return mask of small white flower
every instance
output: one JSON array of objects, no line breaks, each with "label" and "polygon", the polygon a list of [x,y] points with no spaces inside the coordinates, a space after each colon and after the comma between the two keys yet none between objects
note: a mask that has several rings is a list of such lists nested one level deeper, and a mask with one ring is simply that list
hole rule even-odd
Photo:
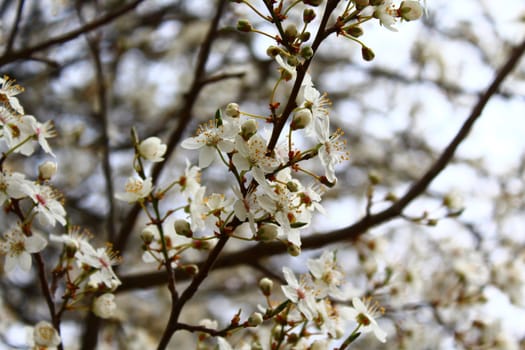
[{"label": "small white flower", "polygon": [[18,100],[15,96],[19,94],[24,91],[24,88],[19,85],[14,83],[16,81],[5,75],[0,79],[0,103],[2,107],[8,111],[17,113],[17,114],[21,115],[25,114],[23,108],[20,104]]},{"label": "small white flower", "polygon": [[75,257],[79,266],[85,265],[91,267],[96,270],[89,277],[89,283],[95,287],[97,287],[102,284],[112,290],[122,283],[120,281],[114,272],[111,266],[117,264],[119,260],[116,253],[112,251],[110,247],[94,249],[87,241],[80,241],[80,249],[76,252]]},{"label": "small white flower", "polygon": [[125,187],[125,192],[116,193],[115,196],[118,199],[130,203],[139,201],[148,196],[152,190],[152,179],[149,177],[144,180],[139,178],[130,177],[127,181]]},{"label": "small white flower", "polygon": [[337,263],[336,257],[334,251],[326,251],[317,259],[310,259],[307,261],[307,265],[310,272],[314,279],[314,284],[317,291],[318,297],[324,297],[328,295],[336,298],[343,299],[343,294],[339,288],[343,281],[343,274]]},{"label": "small white flower", "polygon": [[141,156],[146,159],[153,162],[160,162],[164,160],[163,157],[167,149],[167,145],[163,144],[158,137],[149,137],[141,142],[138,146],[138,150]]},{"label": "small white flower", "polygon": [[233,155],[232,161],[238,171],[244,171],[249,170],[253,167],[259,167],[266,173],[268,173],[275,169],[280,163],[275,159],[266,155],[267,147],[267,143],[262,136],[256,134],[246,141],[238,134],[235,141],[235,145],[238,152]]},{"label": "small white flower", "polygon": [[57,221],[62,225],[66,225],[66,212],[61,202],[58,200],[59,194],[49,186],[36,184],[34,190],[34,191],[31,195],[32,200],[36,205],[34,209],[37,213],[40,223],[47,224],[53,226],[55,225]]},{"label": "small white flower", "polygon": [[95,299],[93,303],[92,310],[95,314],[101,318],[107,319],[113,316],[117,310],[117,306],[115,302],[115,298],[114,294],[110,293],[105,293]]},{"label": "small white flower", "polygon": [[43,347],[47,348],[54,347],[58,346],[61,342],[61,338],[57,331],[52,324],[46,321],[39,321],[35,326],[33,330],[33,339],[32,339],[34,343],[38,348]]},{"label": "small white flower", "polygon": [[235,124],[229,123],[219,126],[215,126],[215,122],[211,121],[207,124],[204,124],[199,127],[197,131],[197,136],[186,139],[182,141],[181,146],[187,149],[194,150],[199,149],[199,168],[206,168],[212,163],[216,156],[217,151],[229,153],[233,151],[234,147],[233,139],[238,131],[238,129]]},{"label": "small white flower", "polygon": [[287,285],[282,286],[281,288],[286,297],[293,303],[296,304],[299,310],[308,320],[312,320],[317,315],[317,311],[315,299],[313,292],[307,285],[305,281],[299,282],[292,271],[292,270],[286,267],[283,267],[283,272]]},{"label": "small white flower", "polygon": [[351,319],[358,323],[359,327],[359,331],[363,333],[373,332],[377,339],[381,342],[386,342],[386,332],[380,328],[375,319],[375,315],[378,310],[377,304],[370,306],[368,302],[366,304],[362,302],[359,298],[355,297],[352,300],[353,307],[347,307],[341,308],[343,313],[350,319]]},{"label": "small white flower", "polygon": [[42,251],[47,244],[47,241],[42,236],[35,234],[29,237],[23,234],[21,230],[18,227],[13,229],[4,235],[4,240],[0,242],[0,253],[6,255],[4,270],[9,271],[13,270],[16,265],[19,265],[23,270],[28,271],[30,270],[32,262],[31,257],[31,253],[36,253]]},{"label": "small white flower", "polygon": [[334,134],[330,135],[327,125],[325,128],[321,130],[318,134],[320,136],[319,141],[322,145],[319,149],[319,158],[325,170],[325,175],[329,182],[333,182],[336,180],[335,171],[335,164],[349,159],[349,154],[346,150],[346,141],[339,138],[344,134],[339,128]]},{"label": "small white flower", "polygon": [[186,159],[186,166],[184,175],[179,178],[178,182],[181,188],[181,192],[185,195],[189,197],[193,196],[196,192],[201,186],[200,181],[201,183],[201,169],[198,167],[190,164],[190,162]]},{"label": "small white flower", "polygon": [[25,175],[18,173],[0,172],[0,206],[9,198],[19,199],[24,197],[29,196],[34,192],[35,186],[33,182],[25,179]]}]

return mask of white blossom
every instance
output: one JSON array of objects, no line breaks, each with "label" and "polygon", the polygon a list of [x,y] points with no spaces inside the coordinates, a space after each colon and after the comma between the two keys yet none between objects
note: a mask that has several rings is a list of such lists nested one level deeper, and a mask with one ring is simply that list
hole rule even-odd
[{"label": "white blossom", "polygon": [[151,177],[144,179],[129,177],[125,185],[125,192],[116,193],[115,196],[117,199],[131,203],[141,200],[149,195],[152,189],[152,181]]},{"label": "white blossom", "polygon": [[32,264],[31,254],[42,251],[47,244],[47,241],[41,236],[35,233],[31,236],[24,235],[20,229],[17,227],[5,233],[4,238],[0,243],[0,253],[6,256],[4,268],[7,272],[13,270],[16,265],[20,266],[22,270],[29,271]]},{"label": "white blossom", "polygon": [[115,313],[117,309],[117,306],[115,302],[115,295],[111,293],[106,293],[96,297],[93,303],[92,310],[98,317],[106,319],[112,317]]},{"label": "white blossom", "polygon": [[160,162],[164,160],[163,157],[167,149],[167,145],[163,144],[161,140],[157,137],[150,137],[140,142],[138,149],[140,156],[152,162]]}]

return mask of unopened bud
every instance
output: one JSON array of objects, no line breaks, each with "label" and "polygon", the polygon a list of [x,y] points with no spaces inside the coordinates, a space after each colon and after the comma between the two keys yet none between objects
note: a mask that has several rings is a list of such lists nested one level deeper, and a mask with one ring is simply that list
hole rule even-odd
[{"label": "unopened bud", "polygon": [[284,39],[288,41],[288,42],[292,42],[297,38],[298,34],[298,30],[295,24],[288,24],[284,31]]},{"label": "unopened bud", "polygon": [[226,115],[233,118],[238,118],[240,115],[240,108],[238,104],[236,103],[230,103],[226,106],[225,113]]},{"label": "unopened bud", "polygon": [[370,171],[368,174],[368,178],[370,182],[372,185],[376,185],[380,184],[382,180],[379,174],[373,171]]},{"label": "unopened bud", "polygon": [[262,314],[258,312],[253,312],[248,319],[248,325],[254,327],[258,326],[263,323],[264,319]]},{"label": "unopened bud", "polygon": [[411,21],[419,19],[422,15],[423,14],[423,10],[421,4],[417,1],[402,1],[399,10],[401,17],[407,21]]},{"label": "unopened bud", "polygon": [[349,35],[353,37],[357,38],[363,35],[364,32],[363,31],[361,27],[353,25],[347,28],[346,28],[345,32]]},{"label": "unopened bud", "polygon": [[49,180],[56,174],[57,170],[57,164],[51,161],[47,161],[43,163],[38,167],[39,175],[40,176],[38,176],[40,180]]},{"label": "unopened bud", "polygon": [[251,24],[248,20],[244,19],[242,19],[238,21],[237,26],[237,30],[243,32],[251,32],[253,28]]},{"label": "unopened bud", "polygon": [[249,119],[242,124],[240,134],[245,141],[246,141],[256,134],[257,130],[257,124],[255,120],[253,119]]},{"label": "unopened bud", "polygon": [[181,219],[174,221],[174,228],[176,233],[183,236],[191,238],[193,235],[190,224],[185,220]]},{"label": "unopened bud", "polygon": [[361,51],[363,59],[366,61],[372,61],[375,57],[373,50],[368,47],[364,46],[363,45]]},{"label": "unopened bud", "polygon": [[146,226],[143,230],[141,234],[141,238],[143,242],[147,245],[149,245],[153,240],[155,236],[156,231],[155,230],[152,226]]},{"label": "unopened bud", "polygon": [[266,53],[269,57],[274,58],[278,55],[282,53],[282,49],[278,48],[280,47],[274,46],[272,45],[267,48]]},{"label": "unopened bud", "polygon": [[301,42],[305,42],[309,40],[311,36],[311,33],[307,31],[304,31],[306,32],[302,32],[299,36],[299,40],[300,38]]},{"label": "unopened bud", "polygon": [[259,287],[264,296],[270,296],[273,288],[273,282],[271,279],[264,277],[259,282]]},{"label": "unopened bud", "polygon": [[297,192],[299,189],[299,187],[297,183],[293,181],[288,181],[286,185],[287,189],[291,192]]},{"label": "unopened bud", "polygon": [[309,8],[305,8],[303,12],[303,19],[304,23],[310,23],[316,16],[316,14],[314,10]]},{"label": "unopened bud", "polygon": [[301,58],[302,57],[306,59],[310,59],[313,55],[314,53],[312,47],[308,46],[303,46],[300,51]]},{"label": "unopened bud", "polygon": [[287,249],[288,254],[295,257],[300,255],[301,253],[301,248],[298,246],[290,242],[288,242]]},{"label": "unopened bud", "polygon": [[270,241],[276,238],[278,234],[278,229],[276,225],[272,224],[264,224],[262,225],[261,225],[257,232],[257,239],[261,241]]},{"label": "unopened bud", "polygon": [[45,347],[43,348],[53,347],[57,347],[61,343],[61,339],[58,331],[54,328],[52,324],[46,321],[39,321],[35,326],[33,330],[33,338],[36,348]]},{"label": "unopened bud", "polygon": [[292,130],[297,130],[302,129],[309,125],[312,119],[312,114],[310,110],[306,108],[300,108],[294,115],[290,126]]}]

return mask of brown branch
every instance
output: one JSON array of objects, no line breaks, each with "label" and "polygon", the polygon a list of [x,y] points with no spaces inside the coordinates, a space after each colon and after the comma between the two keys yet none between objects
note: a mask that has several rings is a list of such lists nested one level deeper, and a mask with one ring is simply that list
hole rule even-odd
[{"label": "brown branch", "polygon": [[[481,115],[484,108],[492,96],[496,94],[502,82],[512,71],[525,51],[525,39],[520,45],[514,48],[505,64],[499,70],[491,84],[479,98],[468,117],[456,135],[440,156],[421,178],[415,182],[410,188],[399,200],[383,211],[366,216],[352,225],[342,229],[323,234],[315,234],[302,239],[302,249],[315,249],[338,242],[354,240],[371,228],[396,218],[400,215],[406,206],[425,191],[431,183],[451,161],[459,145],[464,141],[471,130],[475,122]],[[272,243],[260,244],[241,251],[228,254],[217,260],[215,268],[227,268],[243,264],[253,264],[253,261],[272,256],[286,253],[286,247],[277,241]],[[165,283],[165,275],[158,273],[121,276],[123,284],[119,289],[120,292],[139,288],[146,288]],[[185,278],[181,272],[176,278]]]},{"label": "brown branch", "polygon": [[226,244],[229,238],[228,236],[222,236],[210,253],[206,261],[201,266],[197,275],[193,279],[189,286],[185,289],[176,303],[172,305],[169,321],[157,349],[162,350],[166,348],[173,334],[180,329],[178,321],[181,312],[186,303],[194,296],[201,284],[208,275],[222,250]]},{"label": "brown branch", "polygon": [[28,59],[35,53],[49,48],[56,45],[64,43],[93,30],[112,22],[112,21],[137,7],[137,6],[145,0],[136,0],[123,6],[119,9],[104,16],[77,29],[71,31],[62,35],[48,40],[36,45],[16,51],[3,53],[5,54],[0,57],[0,66],[13,62],[20,59]]},{"label": "brown branch", "polygon": [[20,0],[18,4],[15,20],[8,38],[4,52],[4,55],[8,54],[11,50],[13,46],[16,35],[17,34],[20,23],[22,13],[25,1],[26,0]]}]

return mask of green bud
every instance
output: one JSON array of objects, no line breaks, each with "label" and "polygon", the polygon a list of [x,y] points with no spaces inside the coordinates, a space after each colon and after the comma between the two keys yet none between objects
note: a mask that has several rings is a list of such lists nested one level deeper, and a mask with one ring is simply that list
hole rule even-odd
[{"label": "green bud", "polygon": [[271,279],[264,277],[259,282],[259,288],[263,294],[263,295],[268,296],[270,296],[273,288],[273,282]]},{"label": "green bud", "polygon": [[314,54],[313,49],[309,46],[303,46],[300,51],[301,58],[302,57],[306,59],[310,59],[313,55]]},{"label": "green bud", "polygon": [[275,46],[269,46],[266,51],[266,53],[269,57],[274,58],[278,55],[282,53],[282,51],[279,47]]},{"label": "green bud", "polygon": [[379,174],[373,171],[370,171],[368,174],[368,178],[370,182],[372,185],[376,185],[380,184],[382,180]]},{"label": "green bud", "polygon": [[236,103],[230,103],[226,106],[225,113],[226,115],[233,118],[238,118],[240,115],[240,108],[238,104]]},{"label": "green bud", "polygon": [[141,238],[143,242],[147,245],[149,245],[153,240],[154,239],[156,230],[151,226],[146,226],[141,233]]},{"label": "green bud", "polygon": [[302,129],[309,125],[312,119],[312,114],[310,110],[306,108],[300,108],[294,115],[290,126],[292,130],[297,130]]},{"label": "green bud", "polygon": [[297,184],[298,183],[296,183],[292,181],[288,181],[286,185],[287,189],[291,192],[297,192],[299,188]]},{"label": "green bud", "polygon": [[288,41],[288,42],[292,42],[297,38],[298,34],[298,30],[295,24],[290,24],[285,28],[284,33],[284,39]]},{"label": "green bud", "polygon": [[311,35],[311,33],[307,31],[306,32],[302,32],[299,37],[299,38],[301,41],[302,42],[306,42],[310,39]]},{"label": "green bud", "polygon": [[301,248],[298,246],[289,242],[288,243],[287,250],[288,254],[295,257],[300,255],[301,251]]},{"label": "green bud", "polygon": [[345,29],[346,33],[353,37],[357,38],[363,35],[364,32],[363,31],[361,27],[357,26],[351,26]]},{"label": "green bud", "polygon": [[278,229],[276,225],[272,224],[264,224],[259,227],[259,228],[257,232],[257,239],[261,241],[270,241],[274,239],[277,237],[278,231]]},{"label": "green bud", "polygon": [[241,130],[240,134],[245,141],[249,140],[252,136],[256,134],[257,130],[257,124],[255,120],[251,119],[250,119],[246,121],[241,125]]},{"label": "green bud", "polygon": [[365,61],[372,61],[375,57],[375,55],[373,51],[369,48],[365,46],[362,46],[362,51],[361,49],[362,56]]},{"label": "green bud", "polygon": [[238,21],[237,26],[237,30],[243,32],[250,32],[254,29],[253,28],[251,24],[248,20],[244,19],[242,19]]},{"label": "green bud", "polygon": [[193,235],[190,224],[185,220],[181,219],[174,221],[174,228],[176,233],[183,236],[188,237],[192,237]]},{"label": "green bud", "polygon": [[316,16],[316,14],[314,10],[309,8],[305,8],[303,12],[303,19],[304,23],[310,23]]},{"label": "green bud", "polygon": [[253,312],[248,319],[248,325],[254,327],[258,326],[262,324],[264,320],[262,314],[258,312]]}]

